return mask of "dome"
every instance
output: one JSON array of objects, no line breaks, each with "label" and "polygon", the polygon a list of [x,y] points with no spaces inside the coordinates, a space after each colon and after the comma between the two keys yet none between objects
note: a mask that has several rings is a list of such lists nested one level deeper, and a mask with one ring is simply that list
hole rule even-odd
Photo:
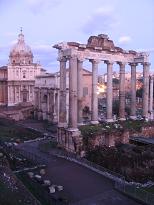
[{"label": "dome", "polygon": [[13,47],[10,52],[10,61],[11,63],[20,64],[31,64],[33,61],[33,55],[31,49],[28,45],[26,45],[24,38],[24,36],[22,32],[22,29],[21,32],[18,36],[18,41]]}]

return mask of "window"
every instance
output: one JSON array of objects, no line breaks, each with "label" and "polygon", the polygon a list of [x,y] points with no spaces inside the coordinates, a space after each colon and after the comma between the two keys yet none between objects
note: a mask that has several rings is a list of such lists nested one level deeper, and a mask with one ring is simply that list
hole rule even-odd
[{"label": "window", "polygon": [[88,87],[83,87],[83,96],[86,97],[84,96],[88,95]]},{"label": "window", "polygon": [[47,103],[47,95],[44,95],[43,98],[43,102],[46,103]]},{"label": "window", "polygon": [[26,71],[23,71],[23,78],[26,78]]}]

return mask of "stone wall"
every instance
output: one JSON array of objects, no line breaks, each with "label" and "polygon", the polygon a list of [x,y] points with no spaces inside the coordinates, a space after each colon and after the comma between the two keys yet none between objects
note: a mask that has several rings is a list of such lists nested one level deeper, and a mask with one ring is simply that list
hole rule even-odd
[{"label": "stone wall", "polygon": [[124,143],[129,143],[129,131],[117,131],[119,132],[111,133],[107,132],[100,134],[97,135],[90,138],[88,138],[88,147],[89,145],[92,149],[96,147],[96,146],[100,146],[105,145],[110,147],[111,146],[115,146],[117,144],[122,143],[126,144]]},{"label": "stone wall", "polygon": [[105,132],[101,134],[95,135],[97,136],[93,136],[89,138],[88,139],[88,146],[93,149],[94,148],[97,146],[105,145],[108,146],[115,146],[117,144],[121,143],[125,144],[129,143],[129,140],[130,136],[139,137],[154,137],[154,127],[152,126],[148,127],[142,127],[142,131],[140,132],[130,133],[130,131],[126,130],[119,131],[115,132]]},{"label": "stone wall", "polygon": [[133,137],[148,137],[146,138],[150,137],[154,137],[154,126],[145,126],[143,127],[142,127],[140,132],[134,132],[132,133],[131,131],[130,136]]}]

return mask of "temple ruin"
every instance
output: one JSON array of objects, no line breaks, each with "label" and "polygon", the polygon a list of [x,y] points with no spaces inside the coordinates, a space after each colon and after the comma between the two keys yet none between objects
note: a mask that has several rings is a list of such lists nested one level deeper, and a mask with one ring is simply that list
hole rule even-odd
[{"label": "temple ruin", "polygon": [[[60,63],[60,103],[59,112],[58,135],[58,140],[60,144],[68,150],[77,151],[79,147],[82,140],[80,136],[80,132],[77,126],[83,124],[82,117],[82,95],[83,97],[82,76],[83,63],[86,59],[90,61],[92,65],[92,93],[91,106],[92,110],[91,123],[96,125],[98,122],[98,109],[97,86],[98,66],[100,62],[104,62],[107,66],[107,109],[106,122],[113,122],[112,107],[112,78],[113,64],[116,63],[119,65],[120,78],[119,97],[119,116],[119,120],[125,120],[125,68],[126,64],[130,65],[131,69],[131,113],[130,118],[136,120],[136,68],[139,63],[143,66],[143,117],[147,120],[149,117],[149,109],[152,114],[153,110],[153,75],[150,79],[150,86],[151,88],[149,93],[149,74],[150,64],[148,58],[148,53],[138,52],[131,50],[127,51],[115,46],[112,40],[110,40],[108,36],[104,34],[101,34],[97,36],[92,36],[88,39],[87,44],[82,44],[75,42],[59,43],[53,46],[58,50],[58,60]],[[66,62],[69,61],[69,120],[68,125],[66,119]]]}]

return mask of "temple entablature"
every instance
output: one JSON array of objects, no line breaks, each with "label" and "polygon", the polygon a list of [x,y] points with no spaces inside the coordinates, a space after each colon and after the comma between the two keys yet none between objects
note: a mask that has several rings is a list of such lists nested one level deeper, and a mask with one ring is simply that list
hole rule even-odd
[{"label": "temple entablature", "polygon": [[64,42],[54,45],[53,47],[59,50],[59,56],[63,56],[67,58],[71,57],[69,56],[75,55],[80,58],[81,57],[88,60],[91,59],[97,59],[101,61],[111,61],[127,63],[139,63],[148,62],[148,54],[144,52],[137,52],[133,50],[126,51],[119,47],[115,46],[112,40],[110,40],[108,36],[104,34],[100,34],[97,36],[92,36],[88,39],[87,44],[82,44],[75,42]]}]

